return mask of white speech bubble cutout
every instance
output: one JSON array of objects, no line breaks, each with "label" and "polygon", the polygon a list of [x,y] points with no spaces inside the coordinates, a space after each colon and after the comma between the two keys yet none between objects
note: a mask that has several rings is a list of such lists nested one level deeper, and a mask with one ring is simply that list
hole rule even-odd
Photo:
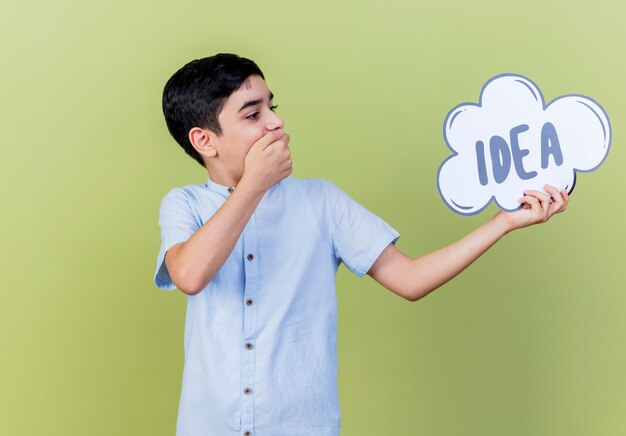
[{"label": "white speech bubble cutout", "polygon": [[560,96],[545,106],[542,93],[531,80],[517,74],[501,74],[490,79],[482,88],[479,103],[463,103],[452,109],[444,120],[443,132],[445,141],[452,154],[440,165],[437,178],[439,193],[447,206],[455,212],[464,215],[474,215],[484,210],[493,199],[502,210],[513,211],[521,207],[519,200],[527,189],[543,191],[545,183],[572,193],[578,172],[590,172],[596,170],[607,157],[611,140],[611,129],[607,114],[597,102],[588,97],[575,94]]}]

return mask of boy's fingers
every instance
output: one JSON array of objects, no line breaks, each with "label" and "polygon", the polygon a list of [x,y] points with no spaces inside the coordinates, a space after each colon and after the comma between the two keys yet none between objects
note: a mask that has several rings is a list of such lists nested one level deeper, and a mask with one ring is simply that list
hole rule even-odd
[{"label": "boy's fingers", "polygon": [[271,150],[272,152],[281,150],[282,149],[287,149],[288,151],[288,144],[290,140],[289,134],[283,133],[280,137],[269,144],[265,149]]},{"label": "boy's fingers", "polygon": [[531,210],[535,213],[539,215],[543,212],[539,201],[536,197],[532,196],[525,196],[519,201],[523,204],[526,204],[530,206]]},{"label": "boy's fingers", "polygon": [[569,201],[569,195],[566,190],[562,190],[560,194],[564,201],[563,207],[561,208],[561,212],[565,211],[568,205]]},{"label": "boy's fingers", "polygon": [[251,149],[258,149],[263,150],[267,148],[271,144],[285,135],[281,128],[276,130],[273,130],[267,133],[252,146]]},{"label": "boy's fingers", "polygon": [[524,190],[525,195],[531,198],[536,198],[539,203],[539,209],[538,213],[541,213],[546,219],[549,212],[550,204],[550,196],[542,192],[534,190]]},{"label": "boy's fingers", "polygon": [[554,202],[550,204],[549,212],[549,216],[551,216],[562,211],[562,209],[563,203],[561,202],[554,201]]},{"label": "boy's fingers", "polygon": [[551,195],[549,210],[549,214],[550,216],[560,211],[564,204],[564,200],[559,191],[555,188],[549,185],[545,185],[545,188]]},{"label": "boy's fingers", "polygon": [[544,189],[551,195],[552,199],[556,200],[556,198],[555,198],[559,192],[558,191],[558,190],[550,185],[544,185]]},{"label": "boy's fingers", "polygon": [[535,197],[541,201],[542,202],[547,201],[548,203],[550,199],[549,195],[543,192],[535,190],[525,190],[524,193],[525,195]]},{"label": "boy's fingers", "polygon": [[288,134],[284,133],[282,136],[270,144],[269,146],[274,146],[274,144],[278,145],[282,145],[287,148],[290,141],[290,137]]},{"label": "boy's fingers", "polygon": [[285,142],[284,137],[279,140],[271,144],[268,147],[266,151],[271,152],[274,156],[277,162],[283,164],[287,162],[287,161],[291,159],[291,152],[288,146],[288,138]]}]

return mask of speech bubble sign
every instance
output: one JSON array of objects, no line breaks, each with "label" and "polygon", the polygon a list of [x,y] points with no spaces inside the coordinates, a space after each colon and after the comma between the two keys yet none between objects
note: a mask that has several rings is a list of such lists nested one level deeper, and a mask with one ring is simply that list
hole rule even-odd
[{"label": "speech bubble sign", "polygon": [[492,78],[483,86],[478,103],[463,103],[452,109],[445,118],[443,129],[444,139],[452,154],[440,165],[437,178],[439,193],[446,205],[455,212],[464,215],[474,215],[486,208],[492,200],[503,210],[512,211],[520,208],[519,200],[527,188],[545,192],[544,185],[548,184],[572,193],[578,172],[590,172],[596,170],[606,158],[611,144],[611,128],[607,114],[597,102],[586,96],[574,94],[558,97],[546,105],[541,91],[531,80],[517,74],[502,74]]}]

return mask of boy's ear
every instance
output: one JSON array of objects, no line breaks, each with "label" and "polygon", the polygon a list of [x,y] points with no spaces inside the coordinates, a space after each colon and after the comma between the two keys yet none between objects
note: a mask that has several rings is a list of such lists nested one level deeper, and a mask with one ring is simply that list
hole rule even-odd
[{"label": "boy's ear", "polygon": [[202,156],[207,157],[213,157],[217,156],[217,150],[215,146],[215,139],[216,135],[208,129],[204,129],[197,127],[193,127],[195,128],[190,129],[188,136],[189,140],[192,145]]}]

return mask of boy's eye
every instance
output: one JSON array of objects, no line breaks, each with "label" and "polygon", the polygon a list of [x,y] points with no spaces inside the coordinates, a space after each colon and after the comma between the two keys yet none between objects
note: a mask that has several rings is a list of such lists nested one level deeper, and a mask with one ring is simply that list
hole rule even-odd
[{"label": "boy's eye", "polygon": [[[260,111],[257,111],[253,113],[247,116],[246,115],[246,119],[254,120],[258,119],[260,115]],[[277,105],[273,105],[268,108],[272,111],[275,111],[278,107]]]}]

